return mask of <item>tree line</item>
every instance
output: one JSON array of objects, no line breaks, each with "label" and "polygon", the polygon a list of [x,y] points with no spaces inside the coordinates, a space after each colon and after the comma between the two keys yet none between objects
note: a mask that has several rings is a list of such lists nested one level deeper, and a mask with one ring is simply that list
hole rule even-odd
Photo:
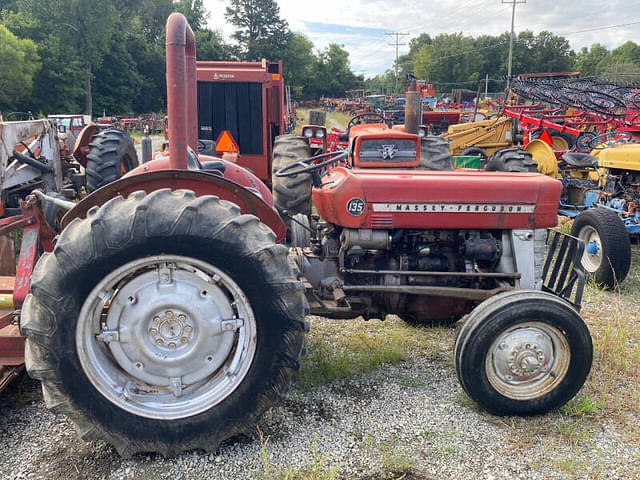
[{"label": "tree line", "polygon": [[[291,88],[295,99],[344,96],[347,90],[363,88],[375,93],[393,93],[396,84],[394,68],[367,80],[351,71],[348,51],[334,43],[319,51],[305,35],[293,31],[281,16],[276,0],[230,0],[224,14],[216,22],[226,21],[235,27],[231,42],[226,42],[220,30],[209,28],[210,15],[201,0],[0,0],[0,112],[31,111],[38,114],[91,112],[95,115],[129,114],[166,111],[164,28],[167,17],[174,11],[184,13],[194,30],[198,57],[202,60],[283,60],[285,81]],[[399,83],[397,93],[406,90],[405,75],[410,74],[434,84],[439,93],[459,88],[475,89],[488,75],[490,91],[502,91],[507,70],[508,33],[473,37],[458,33],[431,35],[422,33],[410,41],[408,53],[398,58]],[[599,44],[574,52],[566,38],[547,32],[522,31],[514,39],[513,74],[530,72],[579,71],[584,75],[598,75],[618,80],[640,80],[640,46],[630,41],[613,50]]]},{"label": "tree line", "polygon": [[[484,35],[474,37],[456,33],[437,34],[434,38],[425,32],[410,40],[408,53],[398,57],[399,91],[404,91],[407,85],[406,74],[412,74],[433,84],[438,92],[446,92],[456,88],[465,88],[474,90],[489,77],[489,91],[502,91],[506,84],[509,41],[510,33],[504,33],[498,36]],[[631,40],[614,49],[609,49],[598,43],[577,52],[572,50],[567,39],[548,31],[541,31],[537,35],[528,30],[518,33],[514,40],[512,74],[544,72],[580,72],[582,76],[599,76],[618,81],[640,81],[640,46]],[[382,74],[366,80],[366,89],[378,92],[393,92],[395,87],[395,69],[390,69]]]},{"label": "tree line", "polygon": [[209,14],[202,0],[36,0],[0,0],[0,112],[25,111],[44,114],[89,112],[99,116],[104,111],[108,115],[166,111],[164,28],[167,17],[174,11],[184,13],[194,30],[198,60],[227,60],[258,61],[262,59],[283,60],[285,81],[291,86],[294,98],[316,98],[322,96],[342,96],[346,90],[364,86],[364,77],[355,75],[351,70],[348,53],[339,45],[333,44],[318,51],[304,35],[291,31],[286,21],[282,19],[275,0],[231,0],[222,18],[234,26],[233,43],[226,42],[221,32],[208,26]]}]

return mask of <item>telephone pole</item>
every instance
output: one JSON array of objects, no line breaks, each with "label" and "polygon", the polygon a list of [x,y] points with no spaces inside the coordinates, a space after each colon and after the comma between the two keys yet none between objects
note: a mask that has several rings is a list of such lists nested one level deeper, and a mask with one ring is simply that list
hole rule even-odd
[{"label": "telephone pole", "polygon": [[512,69],[513,42],[514,36],[515,9],[517,4],[525,4],[528,0],[502,0],[502,4],[508,4],[512,5],[512,12],[510,38],[509,47],[508,62],[507,89],[509,89],[511,81]]},{"label": "telephone pole", "polygon": [[395,43],[390,43],[389,46],[395,46],[396,50],[395,73],[395,82],[394,93],[397,93],[398,81],[398,59],[399,49],[398,51],[399,46],[407,45],[404,43],[399,43],[400,36],[408,36],[410,33],[393,32],[385,33],[386,36],[395,36]]}]

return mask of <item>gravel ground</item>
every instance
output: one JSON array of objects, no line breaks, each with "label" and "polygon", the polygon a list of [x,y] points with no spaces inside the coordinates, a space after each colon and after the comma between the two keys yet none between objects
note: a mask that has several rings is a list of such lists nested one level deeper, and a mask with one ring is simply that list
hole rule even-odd
[{"label": "gravel ground", "polygon": [[[495,417],[477,409],[459,387],[451,361],[451,349],[443,344],[442,356],[417,358],[394,365],[384,366],[371,374],[307,391],[302,390],[294,384],[282,405],[269,411],[254,434],[228,440],[215,454],[188,452],[170,460],[154,455],[140,455],[124,460],[102,442],[84,443],[77,439],[72,425],[66,418],[55,416],[45,409],[37,382],[25,378],[0,395],[0,478],[21,479],[246,479],[294,478],[307,479],[351,478],[360,479],[554,479],[575,478],[640,479],[640,444],[612,420],[580,418],[576,421],[559,413],[528,419]],[[447,333],[452,346],[455,331]]]}]

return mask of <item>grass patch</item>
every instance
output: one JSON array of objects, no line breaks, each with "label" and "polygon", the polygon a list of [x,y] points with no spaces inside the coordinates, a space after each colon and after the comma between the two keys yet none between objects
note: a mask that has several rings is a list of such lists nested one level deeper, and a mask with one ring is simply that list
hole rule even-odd
[{"label": "grass patch", "polygon": [[386,474],[384,477],[389,478],[390,475],[393,479],[401,477],[403,475],[412,474],[415,470],[415,464],[414,457],[416,456],[405,452],[399,445],[381,449],[381,467]]},{"label": "grass patch", "polygon": [[593,437],[594,433],[594,428],[584,422],[573,419],[564,419],[555,423],[555,427],[557,432],[560,436],[563,439],[570,445],[575,448],[583,445]]},{"label": "grass patch", "polygon": [[[365,322],[360,320],[342,321],[331,320],[313,317],[311,332],[307,338],[307,355],[302,359],[301,368],[295,378],[297,385],[303,389],[310,389],[337,381],[371,373],[384,365],[397,364],[417,355],[438,355],[443,345],[453,345],[453,329],[419,329],[408,326],[396,317],[390,317],[386,322],[376,321]],[[412,379],[409,382],[418,387],[419,381]]]},{"label": "grass patch", "polygon": [[270,458],[268,451],[269,436],[265,437],[260,428],[257,429],[260,443],[263,468],[258,477],[261,480],[331,480],[335,478],[340,467],[339,465],[329,465],[327,455],[320,453],[314,438],[307,454],[307,459],[302,467],[294,468],[285,468],[273,463]]},{"label": "grass patch", "polygon": [[604,402],[600,400],[596,400],[591,398],[586,394],[579,397],[575,397],[572,399],[560,409],[561,413],[568,417],[584,417],[591,418],[597,416],[600,412],[600,410]]}]

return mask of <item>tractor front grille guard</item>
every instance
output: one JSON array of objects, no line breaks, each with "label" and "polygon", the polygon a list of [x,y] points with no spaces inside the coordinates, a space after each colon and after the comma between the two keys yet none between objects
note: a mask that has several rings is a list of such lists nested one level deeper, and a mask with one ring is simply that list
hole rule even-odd
[{"label": "tractor front grille guard", "polygon": [[569,302],[579,311],[581,304],[585,282],[584,271],[581,261],[584,251],[584,242],[578,238],[550,228],[547,240],[547,255],[543,269],[543,290],[557,295]]}]

